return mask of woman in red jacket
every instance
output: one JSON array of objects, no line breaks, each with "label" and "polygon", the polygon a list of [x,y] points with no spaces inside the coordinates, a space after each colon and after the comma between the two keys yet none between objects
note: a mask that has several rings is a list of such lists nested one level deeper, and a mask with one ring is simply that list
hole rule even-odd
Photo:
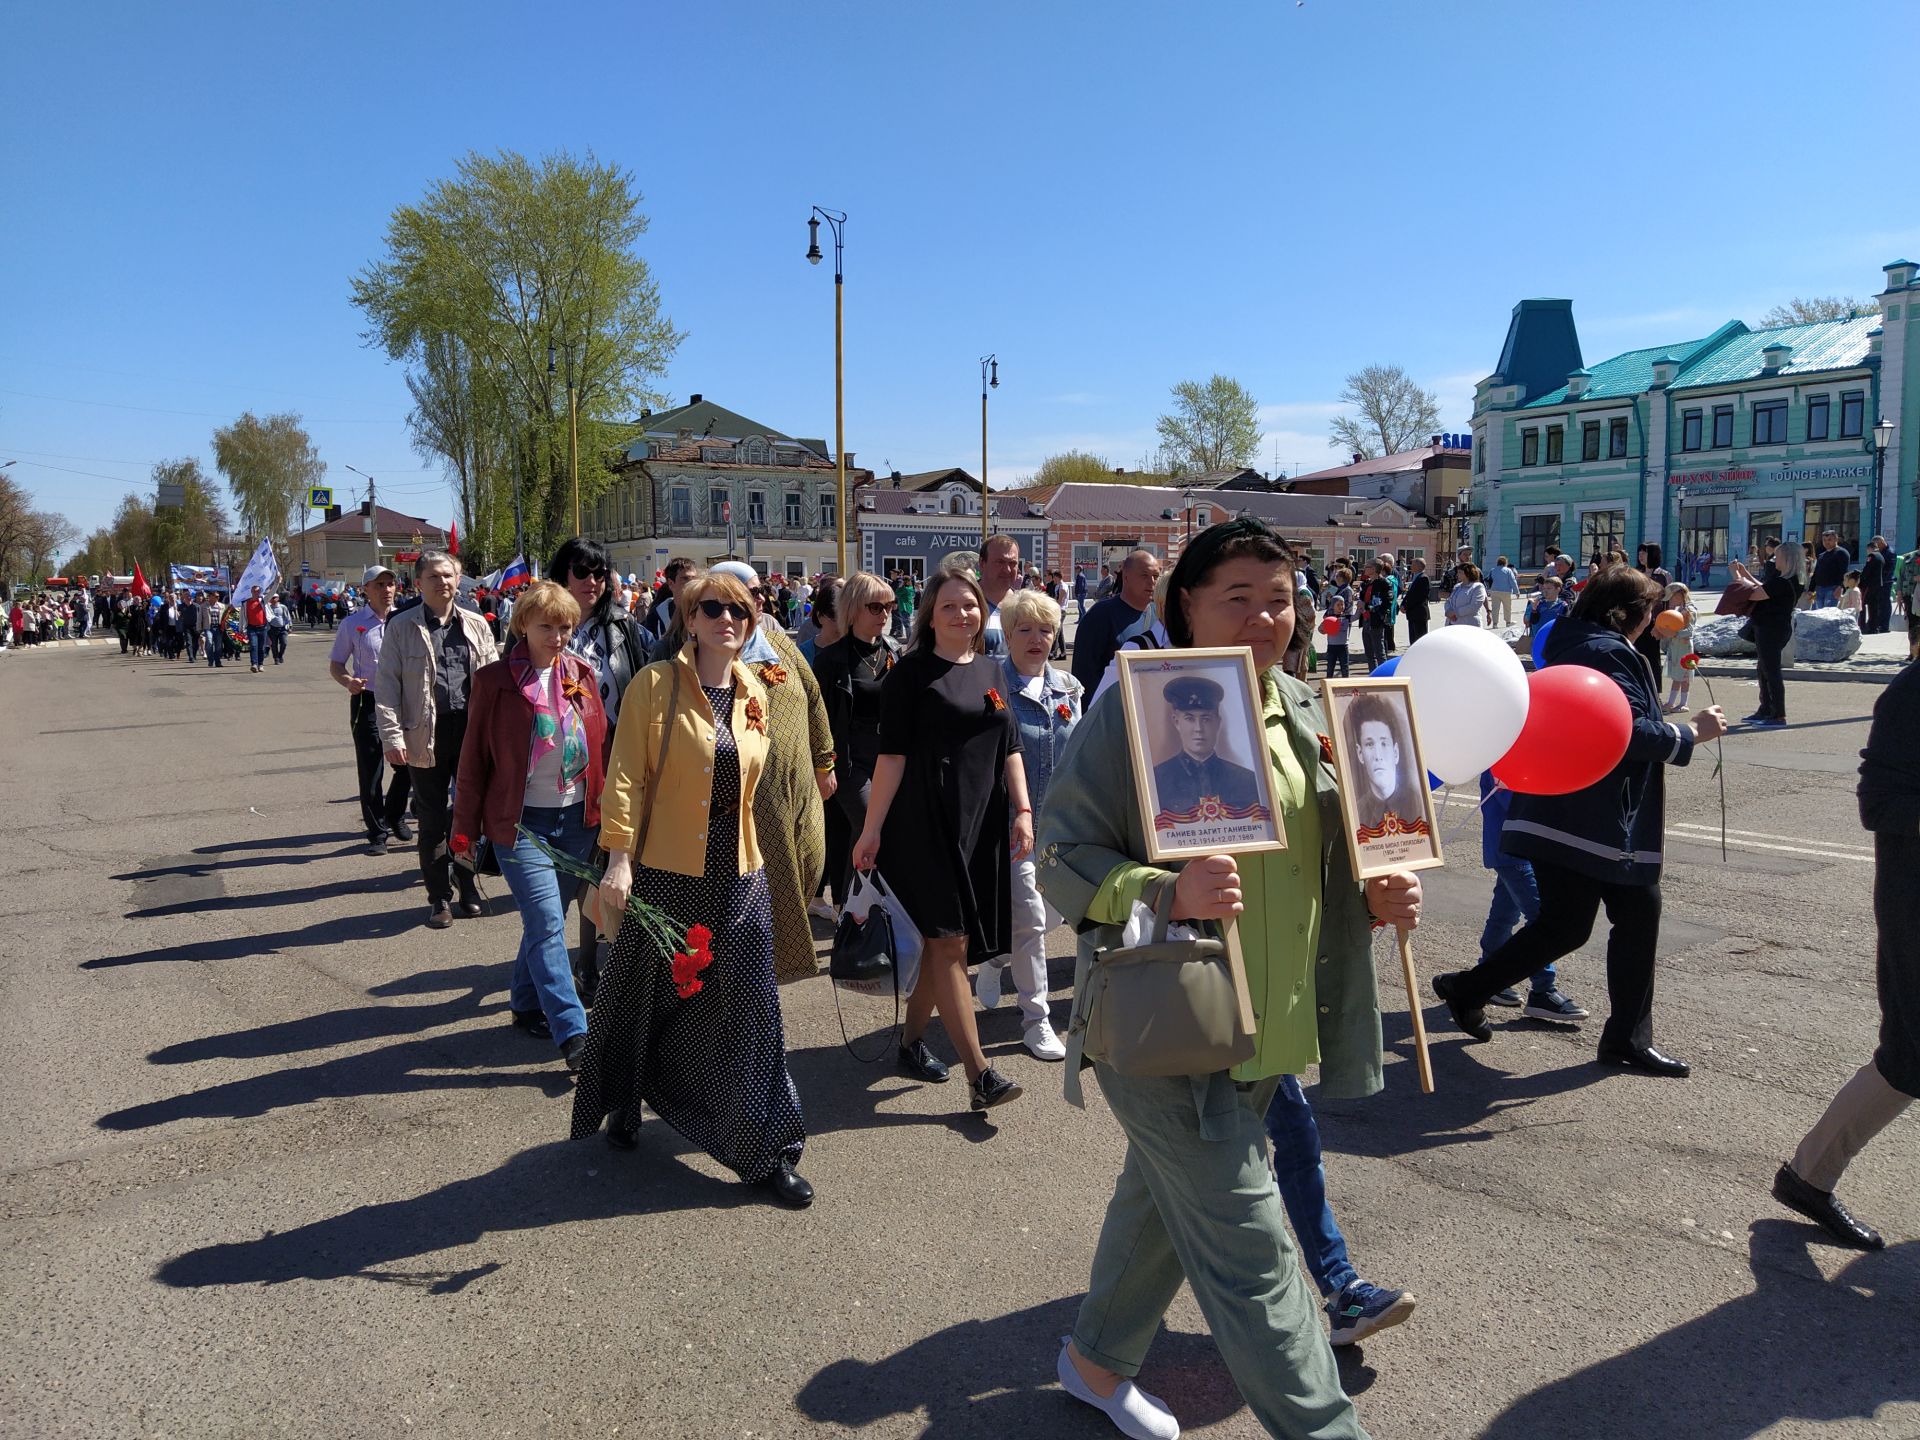
[{"label": "woman in red jacket", "polygon": [[477,671],[468,702],[467,736],[459,766],[451,843],[456,855],[468,851],[476,830],[493,843],[522,918],[523,933],[511,981],[510,998],[514,1025],[557,1044],[570,1069],[577,1069],[587,1030],[586,1014],[575,988],[565,936],[564,906],[578,886],[573,876],[562,877],[534,840],[585,863],[598,827],[608,733],[593,665],[566,650],[581,613],[577,601],[557,583],[533,584],[512,609],[511,630],[515,640],[504,658]]}]

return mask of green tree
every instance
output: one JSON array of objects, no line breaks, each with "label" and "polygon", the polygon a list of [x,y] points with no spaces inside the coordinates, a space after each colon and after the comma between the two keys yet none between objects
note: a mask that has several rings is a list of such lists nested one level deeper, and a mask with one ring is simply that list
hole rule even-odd
[{"label": "green tree", "polygon": [[1330,446],[1370,459],[1410,450],[1423,443],[1440,428],[1438,395],[1421,387],[1399,366],[1370,365],[1348,375],[1339,400],[1358,408],[1359,414],[1336,416],[1330,425]]},{"label": "green tree", "polygon": [[1860,301],[1851,297],[1831,296],[1806,298],[1795,297],[1783,304],[1775,306],[1761,317],[1756,328],[1767,328],[1853,318],[1878,312],[1878,301],[1871,299]]},{"label": "green tree", "polygon": [[49,573],[52,556],[80,533],[63,514],[33,508],[33,496],[16,481],[0,473],[0,581],[22,578],[43,579]]},{"label": "green tree", "polygon": [[112,532],[103,526],[92,531],[70,561],[73,574],[102,575],[119,570]]},{"label": "green tree", "polygon": [[[194,457],[158,463],[151,472],[156,493],[146,501],[146,552],[144,556],[149,580],[157,585],[164,581],[170,564],[208,564],[227,529],[227,518],[216,497],[215,488]],[[179,507],[158,507],[158,487],[165,482],[182,486],[185,502]]]},{"label": "green tree", "polygon": [[1174,476],[1251,464],[1258,451],[1261,439],[1257,401],[1245,387],[1227,376],[1215,374],[1207,382],[1185,381],[1172,387],[1173,411],[1156,419],[1162,466]]},{"label": "green tree", "polygon": [[271,415],[262,420],[248,411],[231,425],[213,432],[214,460],[233,494],[237,517],[249,540],[266,538],[282,542],[293,531],[295,518],[305,519],[307,489],[321,482],[327,469],[296,414]]},{"label": "green tree", "polygon": [[485,523],[489,490],[520,483],[531,551],[572,530],[569,387],[578,412],[581,504],[596,498],[609,484],[608,462],[631,414],[659,397],[652,387],[683,338],[661,311],[658,288],[636,247],[648,224],[632,174],[618,167],[561,153],[534,162],[511,151],[492,156],[467,155],[453,178],[434,184],[420,203],[397,208],[388,224],[385,255],[354,277],[351,298],[369,322],[364,340],[409,365],[416,388],[416,440],[445,461],[464,490],[468,524]]},{"label": "green tree", "polygon": [[1036,472],[1021,482],[1021,488],[1077,482],[1088,483],[1104,483],[1114,480],[1113,468],[1105,458],[1076,449],[1045,458]]}]

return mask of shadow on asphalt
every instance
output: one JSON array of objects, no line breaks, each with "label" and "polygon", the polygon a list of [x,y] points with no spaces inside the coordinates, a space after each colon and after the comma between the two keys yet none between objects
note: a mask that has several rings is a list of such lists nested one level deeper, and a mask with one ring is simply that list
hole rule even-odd
[{"label": "shadow on asphalt", "polygon": [[[365,853],[366,843],[362,841],[341,848],[303,855],[274,855],[231,859],[222,861],[208,860],[153,867],[109,876],[115,881],[144,882],[179,876],[199,878],[245,869],[273,866],[302,865],[317,861]],[[347,840],[349,836],[341,835],[329,839]]]},{"label": "shadow on asphalt", "polygon": [[[286,887],[250,894],[200,896],[128,911],[124,918],[131,920],[213,912],[246,911],[282,907],[296,907],[315,902],[371,894],[388,894],[403,891],[418,882],[418,871],[410,869],[304,887]],[[410,915],[416,925],[419,917]]]},{"label": "shadow on asphalt", "polygon": [[[807,1133],[810,1137],[840,1131],[910,1126],[939,1126],[973,1143],[983,1143],[998,1134],[988,1112],[973,1113],[963,1075],[956,1062],[953,1077],[945,1085],[929,1087],[924,1082],[900,1074],[894,1067],[894,1047],[887,1045],[884,1062],[868,1064],[856,1060],[841,1044],[787,1051],[788,1070],[801,1097]],[[952,1096],[952,1110],[939,1114],[880,1110],[882,1104],[907,1089],[934,1088]],[[855,1044],[866,1054],[881,1043],[879,1038],[855,1036]]]},{"label": "shadow on asphalt", "polygon": [[[421,929],[424,909],[409,905],[402,909],[388,907],[361,915],[345,916],[293,929],[212,940],[199,940],[171,946],[144,949],[120,955],[99,957],[82,962],[78,968],[88,971],[151,963],[202,962],[243,959],[263,959],[289,950],[338,946],[366,940],[391,940]],[[400,890],[417,881],[417,872],[410,870],[384,887],[376,880],[351,890],[354,895],[381,888]]]},{"label": "shadow on asphalt", "polygon": [[[1687,1436],[1694,1440],[1747,1440],[1786,1420],[1825,1422],[1872,1418],[1883,1404],[1920,1400],[1920,1366],[1915,1363],[1915,1336],[1920,1320],[1920,1241],[1855,1258],[1830,1282],[1822,1277],[1806,1248],[1825,1239],[1813,1225],[1768,1217],[1750,1227],[1750,1261],[1757,1289],[1627,1351],[1555,1381],[1515,1402],[1480,1433],[1483,1440],[1610,1440],[1623,1436]],[[1762,1191],[1754,1192],[1757,1206],[1771,1203]]]},{"label": "shadow on asphalt", "polygon": [[[919,1440],[998,1440],[1007,1436],[1112,1437],[1113,1423],[1059,1389],[1055,1369],[1062,1337],[1070,1331],[1081,1300],[1072,1295],[987,1321],[968,1320],[941,1330],[873,1363],[840,1358],[817,1372],[798,1393],[795,1405],[812,1421],[858,1429],[894,1416],[927,1415]],[[1163,1330],[1157,1336],[1141,1379],[1145,1388],[1164,1399],[1186,1427],[1213,1424],[1245,1407],[1209,1335]]]},{"label": "shadow on asphalt", "polygon": [[242,851],[302,848],[351,838],[355,832],[328,831],[303,835],[283,836],[233,842],[197,847],[192,853],[198,855],[219,855]]},{"label": "shadow on asphalt", "polygon": [[763,1191],[681,1166],[660,1164],[660,1152],[643,1138],[639,1157],[620,1157],[597,1142],[554,1141],[522,1151],[495,1169],[407,1199],[358,1207],[336,1216],[252,1240],[206,1246],[163,1262],[154,1278],[174,1288],[278,1284],[300,1279],[331,1280],[353,1277],[419,1286],[434,1294],[449,1294],[503,1267],[495,1261],[461,1270],[415,1269],[397,1271],[380,1268],[479,1241],[489,1234],[687,1209],[725,1209],[747,1204],[768,1204]]}]

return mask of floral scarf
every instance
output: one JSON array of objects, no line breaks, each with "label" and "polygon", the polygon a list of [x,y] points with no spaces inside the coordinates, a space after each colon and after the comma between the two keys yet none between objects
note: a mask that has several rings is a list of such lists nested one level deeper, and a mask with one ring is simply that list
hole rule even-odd
[{"label": "floral scarf", "polygon": [[547,686],[542,687],[540,675],[533,665],[524,642],[514,648],[509,657],[510,672],[522,695],[535,709],[528,777],[546,754],[558,746],[561,752],[558,791],[564,794],[588,768],[585,728],[577,711],[577,695],[585,690],[569,675],[566,654],[559,657],[549,673]]}]

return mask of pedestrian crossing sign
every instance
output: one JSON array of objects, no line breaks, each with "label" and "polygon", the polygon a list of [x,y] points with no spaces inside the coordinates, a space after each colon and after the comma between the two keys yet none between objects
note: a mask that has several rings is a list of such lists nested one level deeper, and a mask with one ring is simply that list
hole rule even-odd
[{"label": "pedestrian crossing sign", "polygon": [[334,505],[332,488],[315,486],[308,489],[308,507],[312,509],[325,509]]}]

